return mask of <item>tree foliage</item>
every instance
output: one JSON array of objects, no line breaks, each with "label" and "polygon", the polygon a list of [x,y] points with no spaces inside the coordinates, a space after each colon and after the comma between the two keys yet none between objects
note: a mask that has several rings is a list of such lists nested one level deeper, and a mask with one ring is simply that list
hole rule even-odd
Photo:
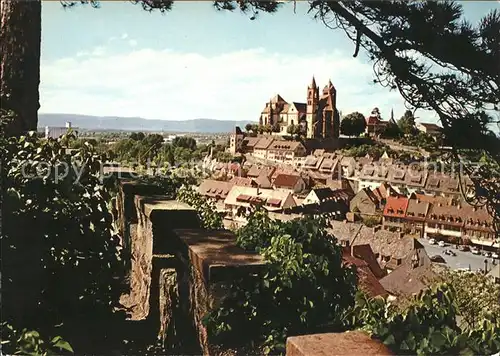
[{"label": "tree foliage", "polygon": [[411,135],[416,133],[415,118],[411,110],[406,110],[403,116],[399,119],[397,123],[401,131],[406,135]]},{"label": "tree foliage", "polygon": [[173,139],[172,144],[174,147],[178,147],[185,148],[189,150],[195,150],[197,146],[196,140],[194,138],[186,136],[178,136]]},{"label": "tree foliage", "polygon": [[202,223],[203,228],[210,229],[220,229],[224,228],[222,218],[216,211],[216,206],[211,202],[203,198],[199,193],[192,189],[192,187],[187,185],[183,185],[179,190],[177,194],[177,200],[185,203],[191,206],[197,210],[200,220]]},{"label": "tree foliage", "polygon": [[[2,314],[7,320],[24,315],[34,328],[49,328],[64,320],[66,327],[70,328],[69,320],[79,319],[83,325],[90,314],[98,330],[115,317],[112,309],[118,306],[119,297],[123,291],[124,268],[118,247],[120,239],[113,233],[112,220],[107,204],[110,200],[109,188],[100,177],[101,159],[90,144],[84,145],[81,149],[68,153],[61,143],[65,138],[47,140],[38,138],[33,132],[27,136],[13,137],[6,144],[2,169],[5,173],[3,184],[6,194],[2,210]],[[108,331],[100,329],[101,337],[110,336]]]},{"label": "tree foliage", "polygon": [[365,131],[366,125],[366,121],[364,115],[358,112],[354,112],[347,115],[343,118],[341,122],[340,129],[341,133],[347,136],[358,136]]},{"label": "tree foliage", "polygon": [[65,354],[73,354],[73,349],[69,343],[60,336],[56,336],[49,340],[43,338],[38,331],[25,329],[21,330],[16,330],[10,325],[5,322],[3,322],[1,326],[2,338],[2,348],[6,353],[14,355],[26,355],[49,356],[57,356]]},{"label": "tree foliage", "polygon": [[456,291],[449,284],[439,284],[428,290],[424,290],[410,300],[403,308],[393,305],[380,297],[370,298],[360,294],[357,299],[353,315],[353,324],[367,331],[380,340],[398,355],[433,355],[438,354],[447,355],[451,354],[458,355],[490,355],[500,351],[500,322],[489,315],[482,319],[478,327],[470,328],[462,328],[457,325],[457,316]]},{"label": "tree foliage", "polygon": [[482,274],[448,270],[443,273],[443,280],[454,288],[455,292],[455,300],[457,308],[457,313],[460,317],[461,322],[460,325],[467,329],[472,329],[480,327],[483,320],[490,317],[500,321],[500,285],[496,284],[493,279]]},{"label": "tree foliage", "polygon": [[381,133],[381,137],[383,138],[392,139],[396,139],[400,138],[403,134],[403,133],[398,124],[394,122],[390,121],[389,121],[382,132]]},{"label": "tree foliage", "polygon": [[236,280],[227,287],[227,293],[219,308],[212,311],[205,318],[209,332],[218,342],[228,345],[242,345],[253,342],[263,345],[264,352],[284,352],[286,336],[322,330],[337,330],[342,328],[345,311],[353,305],[356,288],[356,278],[354,269],[343,266],[341,246],[326,231],[326,223],[324,219],[311,217],[285,222],[270,220],[263,208],[258,208],[249,217],[248,224],[237,232],[238,244],[247,250],[259,252],[268,263],[261,273]]}]

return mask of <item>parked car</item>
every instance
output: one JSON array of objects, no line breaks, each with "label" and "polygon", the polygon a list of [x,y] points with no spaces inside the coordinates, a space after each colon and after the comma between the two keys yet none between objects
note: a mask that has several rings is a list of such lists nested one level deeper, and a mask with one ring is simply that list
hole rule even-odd
[{"label": "parked car", "polygon": [[445,247],[446,245],[444,241],[439,241],[438,244],[439,247]]},{"label": "parked car", "polygon": [[469,246],[465,245],[460,245],[458,249],[461,251],[468,251],[470,250]]},{"label": "parked car", "polygon": [[500,257],[500,255],[497,253],[493,252],[491,256],[491,257],[495,259],[499,259]]},{"label": "parked car", "polygon": [[474,247],[473,246],[470,250],[472,254],[479,255],[482,253],[476,248]]},{"label": "parked car", "polygon": [[442,256],[438,255],[433,255],[435,256],[431,256],[430,259],[432,262],[441,263],[446,263],[445,259]]},{"label": "parked car", "polygon": [[445,250],[444,253],[450,256],[451,256],[455,257],[456,255],[457,254],[453,251],[448,249],[449,250]]},{"label": "parked car", "polygon": [[491,253],[487,251],[483,251],[482,255],[485,257],[492,257]]},{"label": "parked car", "polygon": [[432,238],[429,240],[429,244],[431,245],[435,245],[436,244],[436,240]]}]

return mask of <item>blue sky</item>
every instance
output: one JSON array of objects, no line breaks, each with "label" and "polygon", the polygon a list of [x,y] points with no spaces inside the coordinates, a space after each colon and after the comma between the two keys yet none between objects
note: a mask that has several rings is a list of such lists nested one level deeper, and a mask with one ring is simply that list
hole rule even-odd
[{"label": "blue sky", "polygon": [[[281,94],[286,100],[304,102],[308,85],[313,74],[319,86],[324,86],[330,78],[338,91],[337,105],[344,114],[354,111],[369,113],[373,107],[379,107],[383,117],[388,118],[392,108],[397,119],[404,113],[404,103],[397,92],[391,92],[372,83],[372,68],[362,53],[357,59],[352,58],[354,47],[341,30],[332,31],[306,14],[307,3],[298,3],[295,14],[290,3],[274,14],[261,14],[252,22],[247,15],[237,12],[217,12],[209,2],[177,2],[171,12],[165,14],[144,12],[140,7],[129,2],[102,2],[100,10],[83,5],[65,11],[59,2],[47,2],[42,5],[41,113],[68,113],[107,116],[124,116],[171,120],[206,118],[225,120],[257,120],[266,101],[277,93]],[[491,9],[500,7],[498,1],[481,2],[471,1],[463,4],[467,18],[474,22]],[[433,121],[433,113],[421,112],[417,116],[428,121]]]}]

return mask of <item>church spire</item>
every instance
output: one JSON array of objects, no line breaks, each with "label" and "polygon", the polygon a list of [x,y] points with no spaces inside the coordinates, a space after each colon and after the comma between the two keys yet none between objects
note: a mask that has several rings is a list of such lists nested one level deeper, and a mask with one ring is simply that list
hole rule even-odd
[{"label": "church spire", "polygon": [[394,119],[394,115],[392,107],[391,109],[391,114],[390,121],[392,122],[396,121]]},{"label": "church spire", "polygon": [[317,87],[315,80],[315,78],[313,74],[311,86],[313,89],[316,89]]}]

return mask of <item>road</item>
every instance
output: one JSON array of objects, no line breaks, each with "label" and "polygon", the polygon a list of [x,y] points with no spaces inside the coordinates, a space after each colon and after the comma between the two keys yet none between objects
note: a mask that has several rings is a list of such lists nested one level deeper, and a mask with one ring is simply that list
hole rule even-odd
[{"label": "road", "polygon": [[[482,270],[484,267],[484,260],[487,259],[483,256],[475,255],[468,251],[464,252],[454,248],[456,247],[448,244],[444,247],[440,247],[436,245],[430,245],[427,239],[419,239],[419,242],[426,248],[427,254],[431,257],[435,255],[439,255],[443,257],[447,263],[448,266],[453,269],[468,268],[470,267],[472,271],[476,271],[481,268]],[[449,249],[456,253],[455,257],[444,254],[444,249]],[[492,268],[491,258],[488,258],[488,271]],[[500,263],[500,260],[496,260],[496,263]]]}]

